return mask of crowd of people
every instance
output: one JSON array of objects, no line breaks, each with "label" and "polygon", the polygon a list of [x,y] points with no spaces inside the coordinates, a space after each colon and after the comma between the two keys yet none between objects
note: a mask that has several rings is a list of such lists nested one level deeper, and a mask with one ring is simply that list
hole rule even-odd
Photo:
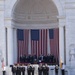
[{"label": "crowd of people", "polygon": [[[18,65],[13,65],[9,66],[11,67],[12,74],[15,75],[25,75],[25,73],[26,69],[24,65],[22,65],[16,64]],[[41,74],[45,75],[49,75],[49,66],[48,68],[47,64],[44,64],[40,63],[38,69],[38,75],[43,75]],[[36,75],[34,74],[35,68],[34,66],[33,68],[33,65],[29,63],[27,66],[27,75]]]},{"label": "crowd of people", "polygon": [[[29,62],[27,66],[23,64],[16,64],[16,65],[12,65],[10,66],[11,67],[12,75],[35,75],[35,72],[34,72],[37,69],[33,66],[33,64],[30,63]],[[39,63],[38,68],[37,68],[38,74],[37,75],[49,75],[49,66],[47,65],[47,63]],[[55,70],[54,71],[55,71],[55,75],[59,75],[58,72],[59,71],[59,66],[58,65],[55,65],[55,68],[54,68]],[[62,75],[65,75],[65,68],[62,62],[62,68],[61,68],[61,73]],[[27,74],[25,72],[27,72]],[[28,69],[26,70],[26,69]],[[25,66],[26,66],[26,67]],[[27,67],[27,68],[26,67]],[[64,68],[63,67],[64,67]]]},{"label": "crowd of people", "polygon": [[[33,67],[34,63],[39,63],[37,64],[38,66],[38,75],[49,75],[49,69],[48,65],[51,64],[55,63],[54,66],[55,64],[55,75],[58,75],[59,67],[59,66],[61,66],[57,64],[56,66],[56,60],[54,56],[51,54],[50,55],[48,54],[47,56],[41,55],[37,57],[36,55],[32,55],[34,56],[30,55],[26,56],[27,55],[20,56],[20,63],[14,64],[15,65],[10,65],[12,71],[12,75],[25,75],[25,72],[27,72],[27,75],[35,75],[34,70],[35,72],[35,68],[34,65]],[[63,70],[64,65],[63,67],[63,62],[61,65],[62,67],[61,70],[62,75],[65,75],[65,67]],[[29,63],[26,65],[25,64],[25,63]],[[26,66],[28,67],[26,69],[25,65]]]},{"label": "crowd of people", "polygon": [[31,55],[25,56],[27,55],[21,55],[20,58],[20,63],[32,63],[30,64],[38,63],[36,64],[43,62],[41,63],[54,64],[56,63],[56,59],[54,55],[50,54],[49,54],[45,56],[43,55],[41,55],[37,57],[37,55]]}]

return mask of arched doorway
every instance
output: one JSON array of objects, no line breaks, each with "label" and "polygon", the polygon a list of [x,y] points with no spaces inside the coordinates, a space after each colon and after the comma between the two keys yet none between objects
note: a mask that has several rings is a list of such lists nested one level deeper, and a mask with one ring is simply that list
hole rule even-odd
[{"label": "arched doorway", "polygon": [[[15,5],[13,11],[12,21],[12,25],[16,28],[17,28],[17,33],[18,31],[17,36],[18,34],[17,38],[18,42],[17,45],[18,43],[17,49],[18,47],[18,59],[19,59],[21,55],[28,54],[26,55],[31,54],[33,54],[31,55],[36,54],[38,57],[41,54],[46,55],[52,53],[58,60],[59,58],[58,59],[59,55],[59,31],[58,26],[59,26],[58,22],[59,23],[57,18],[58,14],[58,11],[56,7],[52,1],[46,0],[29,0],[31,1],[27,0],[19,0]],[[36,40],[36,38],[34,38],[35,36],[40,37],[39,36],[37,36],[38,35],[40,35],[41,41],[42,42],[38,41],[39,40],[40,40],[39,38]],[[40,43],[36,44],[38,43],[33,43],[35,42],[40,42]],[[25,37],[24,35],[25,33]],[[32,42],[33,40],[34,42]],[[35,34],[36,34],[38,34],[36,35]]]}]

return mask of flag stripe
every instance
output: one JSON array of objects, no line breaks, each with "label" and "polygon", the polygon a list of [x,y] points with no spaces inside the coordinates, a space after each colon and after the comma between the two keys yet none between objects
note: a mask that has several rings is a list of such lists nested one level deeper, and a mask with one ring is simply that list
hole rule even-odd
[{"label": "flag stripe", "polygon": [[[37,40],[37,39],[35,40],[35,36],[34,39],[31,38],[31,52],[32,52],[32,54],[36,54],[38,57],[40,54],[47,55],[47,29],[41,29],[39,30],[39,39]],[[32,34],[33,34],[33,33]],[[35,34],[34,34],[35,35]],[[33,35],[32,36],[33,36]],[[37,36],[37,35],[36,36]]]},{"label": "flag stripe", "polygon": [[17,30],[17,37],[18,49],[18,63],[20,60],[19,61],[20,56],[26,54],[24,55],[28,55],[28,50],[29,38],[29,30],[25,29],[26,30],[18,29]]},{"label": "flag stripe", "polygon": [[[52,55],[53,54],[55,57],[56,58],[56,61],[58,60],[59,57],[59,29],[58,28],[53,29],[53,32],[51,28],[50,32],[49,32],[49,37],[50,37],[50,50]],[[52,32],[51,32],[52,31]]]},{"label": "flag stripe", "polygon": [[[40,54],[47,55],[47,47],[48,43],[47,45],[48,35],[48,29],[38,29],[40,30],[34,29],[36,30],[31,30],[31,53],[32,55],[36,54],[38,57]],[[25,30],[20,29],[22,30],[18,29],[20,30],[17,30],[17,36],[18,42],[17,40],[18,46],[18,62],[20,57],[20,56],[26,54],[24,55],[28,55],[28,51],[29,39],[29,30],[25,29]],[[57,28],[53,29],[50,30],[49,28],[49,32],[50,44],[50,50],[53,55],[57,58],[59,57],[59,29]],[[23,37],[20,36],[21,34],[22,36]]]}]

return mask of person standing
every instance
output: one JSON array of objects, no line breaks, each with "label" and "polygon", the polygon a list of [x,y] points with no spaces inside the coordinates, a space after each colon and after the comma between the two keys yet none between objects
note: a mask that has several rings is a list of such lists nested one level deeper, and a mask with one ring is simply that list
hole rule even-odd
[{"label": "person standing", "polygon": [[42,75],[43,69],[42,63],[40,63],[38,69],[38,75]]},{"label": "person standing", "polygon": [[65,66],[63,62],[62,64],[62,68],[61,69],[62,75],[65,75]]},{"label": "person standing", "polygon": [[59,69],[57,64],[55,67],[55,75],[58,75],[58,69]]},{"label": "person standing", "polygon": [[21,68],[19,64],[17,64],[17,66],[16,75],[21,75]]},{"label": "person standing", "polygon": [[34,75],[34,72],[35,68],[29,63],[27,67],[27,71],[28,75]]},{"label": "person standing", "polygon": [[34,75],[34,71],[35,69],[32,64],[32,75]]},{"label": "person standing", "polygon": [[16,67],[14,64],[12,67],[12,71],[13,75],[17,74],[16,73],[17,68]]},{"label": "person standing", "polygon": [[25,75],[25,68],[24,63],[21,68],[22,75]]},{"label": "person standing", "polygon": [[44,64],[43,67],[43,75],[49,75],[49,68],[47,64]]}]

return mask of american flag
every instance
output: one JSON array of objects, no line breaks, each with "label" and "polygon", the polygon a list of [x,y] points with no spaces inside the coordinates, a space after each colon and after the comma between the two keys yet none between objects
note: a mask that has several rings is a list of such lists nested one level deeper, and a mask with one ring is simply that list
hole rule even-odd
[{"label": "american flag", "polygon": [[[32,55],[36,54],[38,56],[42,54],[45,55],[47,55],[48,51],[47,53],[48,48],[47,44],[48,45],[48,40],[47,42],[48,38],[49,37],[50,43],[49,41],[50,45],[49,46],[50,46],[50,50],[51,54],[53,54],[56,58],[57,60],[59,56],[59,29],[57,28],[53,29],[30,29],[32,30],[26,29],[17,29],[17,36],[18,50],[18,58],[19,60],[20,56],[26,54],[24,55],[28,55],[29,40],[29,32],[30,30],[30,35],[31,39],[30,37],[31,41],[31,44],[30,42],[31,48],[31,53]],[[48,36],[48,32],[49,34],[49,36]]]},{"label": "american flag", "polygon": [[53,28],[55,29],[49,29],[49,33],[50,43],[50,50],[51,54],[53,54],[56,58],[58,60],[56,60],[58,63],[59,55],[59,29],[57,28]]},{"label": "american flag", "polygon": [[17,36],[18,48],[18,61],[19,61],[20,56],[26,54],[24,55],[28,55],[28,50],[29,38],[29,30],[24,29],[26,30],[21,29],[17,29]]},{"label": "american flag", "polygon": [[45,55],[47,55],[47,29],[42,29],[38,30],[35,29],[31,30],[31,51],[32,55],[36,54],[38,56],[42,54]]}]

